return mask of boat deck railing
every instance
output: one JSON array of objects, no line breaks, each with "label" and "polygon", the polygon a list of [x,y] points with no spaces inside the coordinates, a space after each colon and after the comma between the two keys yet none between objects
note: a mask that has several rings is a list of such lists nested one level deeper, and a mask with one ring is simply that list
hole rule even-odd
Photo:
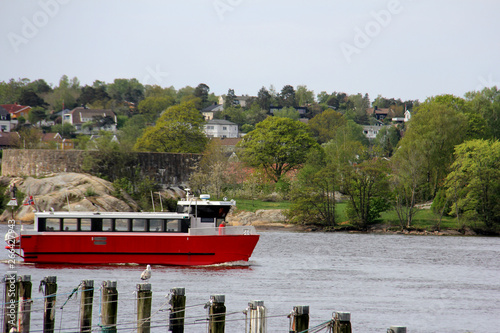
[{"label": "boat deck railing", "polygon": [[229,226],[221,228],[215,227],[193,228],[189,229],[189,234],[192,235],[252,235],[257,234],[256,230],[254,226]]}]

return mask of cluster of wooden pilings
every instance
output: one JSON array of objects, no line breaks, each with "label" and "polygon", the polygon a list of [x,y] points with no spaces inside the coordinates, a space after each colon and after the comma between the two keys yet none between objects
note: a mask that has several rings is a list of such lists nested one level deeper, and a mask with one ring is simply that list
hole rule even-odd
[{"label": "cluster of wooden pilings", "polygon": [[[68,297],[68,301],[74,293],[80,293],[79,329],[71,332],[98,332],[115,333],[121,330],[117,322],[118,316],[118,294],[116,281],[103,281],[100,289],[100,325],[92,325],[94,289],[94,280],[83,280]],[[168,325],[156,326],[152,324],[152,293],[151,284],[147,283],[136,284],[137,302],[137,316],[133,330],[139,333],[147,333],[167,330],[176,333],[183,333],[185,324],[186,298],[184,288],[174,288],[170,290],[169,309],[170,313]],[[3,307],[3,333],[30,332],[30,318],[32,310],[32,302],[31,293],[32,289],[31,276],[27,275],[19,276],[15,274],[4,275],[5,293],[5,301]],[[335,312],[332,318],[317,326],[309,329],[309,306],[295,306],[288,316],[290,324],[288,332],[293,333],[317,332],[352,333],[349,312]],[[43,294],[43,329],[37,328],[32,331],[55,332],[55,319],[57,288],[57,276],[49,276],[40,281],[40,290]],[[224,333],[226,320],[225,295],[212,295],[205,305],[208,309],[207,322],[207,332],[212,333]],[[245,311],[245,332],[254,333],[266,333],[266,309],[263,301],[251,301]],[[391,333],[406,333],[406,327],[392,326],[386,332]]]}]

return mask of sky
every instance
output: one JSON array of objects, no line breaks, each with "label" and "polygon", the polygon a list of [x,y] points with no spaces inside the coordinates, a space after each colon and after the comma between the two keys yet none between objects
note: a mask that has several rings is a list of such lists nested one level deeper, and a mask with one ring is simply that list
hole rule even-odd
[{"label": "sky", "polygon": [[257,95],[260,88],[273,86],[278,92],[286,85],[305,85],[317,94],[323,91],[368,94],[372,101],[378,96],[424,101],[428,97],[444,94],[451,94],[462,97],[466,92],[500,85],[500,0],[354,0],[350,1],[328,0],[141,0],[1,0],[0,5],[0,82],[14,78],[43,79],[54,86],[58,85],[61,76],[78,77],[82,86],[98,80],[109,83],[118,78],[135,78],[144,84],[180,88],[205,83],[215,95],[227,94],[228,89],[234,89],[236,95]]}]

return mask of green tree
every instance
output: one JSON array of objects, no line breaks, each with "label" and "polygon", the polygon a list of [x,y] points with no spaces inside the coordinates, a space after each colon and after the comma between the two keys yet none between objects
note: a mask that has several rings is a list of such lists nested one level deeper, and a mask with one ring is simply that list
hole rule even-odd
[{"label": "green tree", "polygon": [[347,119],[345,119],[341,113],[331,109],[328,109],[312,118],[308,123],[312,130],[314,135],[317,139],[319,143],[325,143],[329,141],[335,137],[339,128],[345,126],[347,123]]},{"label": "green tree", "polygon": [[56,124],[51,127],[51,132],[55,133],[59,133],[63,138],[71,138],[74,134],[76,132],[76,128],[72,125],[69,123],[64,123],[62,124]]},{"label": "green tree", "polygon": [[289,171],[296,169],[306,161],[306,157],[310,149],[319,149],[318,145],[312,136],[306,124],[286,118],[276,117],[269,117],[257,124],[255,129],[243,137],[243,139],[239,142],[238,147],[242,148],[241,158],[251,166],[261,166],[266,172],[275,182],[279,181],[281,177]]},{"label": "green tree", "polygon": [[257,102],[261,109],[265,110],[269,110],[271,103],[271,95],[268,90],[264,87],[262,87],[259,91],[257,95]]},{"label": "green tree", "polygon": [[274,114],[275,117],[279,117],[288,118],[294,120],[299,120],[300,116],[299,112],[294,108],[292,107],[284,107],[279,110],[275,111]]},{"label": "green tree", "polygon": [[225,95],[223,107],[225,109],[233,107],[236,105],[236,96],[234,90],[235,89],[228,89],[228,91],[227,95]]},{"label": "green tree", "polygon": [[295,93],[295,89],[290,85],[285,85],[282,89],[278,97],[279,99],[280,106],[289,107],[295,107],[297,106]]},{"label": "green tree", "polygon": [[154,96],[150,96],[140,101],[138,105],[138,109],[139,113],[147,117],[148,120],[152,121],[158,117],[164,111],[169,107],[175,105],[175,99],[170,96],[160,96],[162,97]]},{"label": "green tree", "polygon": [[219,141],[217,140],[211,140],[207,146],[199,163],[196,169],[190,176],[189,182],[191,189],[199,193],[209,193],[213,195],[217,198],[221,198],[223,194],[224,189],[229,181],[229,171],[228,173],[229,164],[228,159]]},{"label": "green tree", "polygon": [[110,96],[115,100],[119,102],[128,101],[137,104],[144,98],[144,87],[137,79],[133,78],[131,79],[115,79],[113,83],[108,85],[107,91]]},{"label": "green tree", "polygon": [[380,217],[380,213],[388,209],[390,201],[390,190],[388,178],[389,170],[387,162],[382,159],[370,159],[356,165],[350,166],[345,166],[341,171],[341,191],[349,197],[347,209],[347,215],[352,223],[361,229],[365,229],[376,221]]},{"label": "green tree", "polygon": [[453,153],[455,145],[462,143],[465,137],[467,126],[467,118],[461,110],[465,104],[465,100],[447,95],[442,95],[428,100],[417,108],[411,120],[408,124],[408,128],[404,136],[400,142],[401,149],[397,149],[394,157],[398,158],[397,155],[411,149],[418,155],[416,159],[421,161],[422,170],[426,176],[423,180],[427,189],[427,193],[424,200],[432,199],[435,195],[444,178],[448,174],[450,166],[453,160]]},{"label": "green tree", "polygon": [[46,114],[46,110],[42,107],[38,106],[31,109],[28,115],[28,119],[31,124],[36,125],[38,122],[43,120],[46,119],[47,115]]},{"label": "green tree", "polygon": [[210,105],[209,98],[209,94],[210,90],[209,86],[203,83],[201,83],[195,88],[194,92],[194,96],[201,99],[202,107],[203,108],[209,105]]},{"label": "green tree", "polygon": [[[469,220],[483,222],[488,230],[493,230],[500,226],[500,141],[474,140],[467,141],[457,146],[455,150],[455,161],[451,167],[451,171],[446,178],[447,196],[454,200],[456,205],[452,205],[452,213],[458,214],[458,209],[462,211],[464,216]],[[457,184],[460,186],[457,190]]]},{"label": "green tree", "polygon": [[189,101],[168,108],[160,117],[155,126],[146,128],[143,134],[137,141],[134,147],[137,150],[159,152],[184,153],[201,153],[205,148],[207,141],[203,126],[205,121],[203,117],[196,107],[195,101]]},{"label": "green tree", "polygon": [[374,146],[379,147],[383,154],[383,155],[387,157],[391,157],[395,148],[396,148],[401,138],[400,130],[396,127],[393,126],[389,127],[385,127],[381,128],[376,137],[374,141]]},{"label": "green tree", "polygon": [[306,85],[298,85],[295,94],[296,101],[298,106],[305,106],[307,105],[315,102],[314,93],[314,91],[308,90]]},{"label": "green tree", "polygon": [[289,210],[285,212],[287,217],[292,223],[303,224],[313,224],[333,227],[336,225],[335,214],[335,192],[338,180],[338,174],[332,164],[326,163],[324,153],[320,150],[313,150],[309,155],[306,162],[297,175],[297,179],[292,185],[290,196],[291,206]]}]

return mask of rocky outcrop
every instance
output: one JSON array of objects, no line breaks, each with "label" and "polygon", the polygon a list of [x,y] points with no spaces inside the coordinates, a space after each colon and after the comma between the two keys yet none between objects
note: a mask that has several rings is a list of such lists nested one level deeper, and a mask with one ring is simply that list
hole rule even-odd
[{"label": "rocky outcrop", "polygon": [[285,223],[287,218],[283,215],[282,210],[276,209],[271,209],[269,210],[258,210],[254,212],[231,210],[226,219],[230,225],[252,225],[259,228],[271,227],[288,228],[294,227],[294,225]]},{"label": "rocky outcrop", "polygon": [[[33,221],[34,213],[35,209],[41,211],[53,209],[58,211],[136,211],[140,208],[131,197],[123,191],[119,194],[121,198],[114,197],[115,192],[112,183],[97,177],[86,174],[76,173],[61,173],[42,178],[14,178],[2,177],[1,183],[11,185],[15,184],[19,191],[27,195],[33,196],[35,205],[31,206],[25,206],[18,200],[19,207],[15,213],[16,220]],[[10,209],[6,209],[0,217],[1,222],[11,218],[11,213]]]}]

